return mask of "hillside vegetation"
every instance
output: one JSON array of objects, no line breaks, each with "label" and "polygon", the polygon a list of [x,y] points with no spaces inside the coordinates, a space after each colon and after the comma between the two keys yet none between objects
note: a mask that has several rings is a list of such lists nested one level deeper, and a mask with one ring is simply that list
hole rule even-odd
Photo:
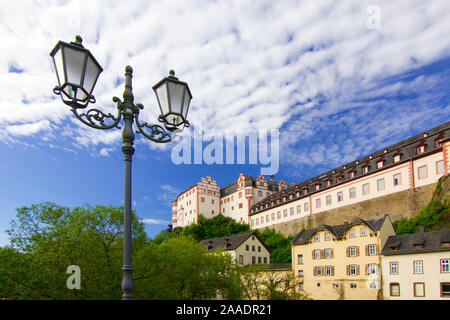
[{"label": "hillside vegetation", "polygon": [[438,182],[431,200],[428,205],[424,206],[417,215],[411,218],[403,218],[393,222],[394,228],[397,235],[411,233],[417,233],[422,225],[424,227],[424,231],[435,231],[443,229],[450,229],[450,182],[449,175],[448,175],[441,178]]}]

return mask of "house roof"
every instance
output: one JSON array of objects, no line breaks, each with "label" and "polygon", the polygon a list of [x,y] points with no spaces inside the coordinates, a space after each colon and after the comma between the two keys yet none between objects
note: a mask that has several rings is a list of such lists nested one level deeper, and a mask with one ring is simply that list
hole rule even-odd
[{"label": "house roof", "polygon": [[[387,255],[408,254],[424,252],[450,251],[450,228],[445,230],[443,230],[428,232],[422,232],[411,234],[398,235],[394,236],[389,236],[381,252],[382,255]],[[447,242],[447,246],[441,245]],[[395,248],[395,252],[391,250]]]},{"label": "house roof", "polygon": [[290,271],[292,268],[292,264],[290,263],[283,263],[279,264],[268,264],[266,270],[271,271]]},{"label": "house roof", "polygon": [[291,244],[294,245],[300,245],[307,244],[312,235],[319,231],[327,230],[333,234],[336,239],[341,239],[344,235],[347,230],[353,226],[359,224],[364,224],[369,227],[372,231],[376,232],[379,231],[386,218],[390,219],[389,218],[388,214],[383,217],[378,219],[372,220],[366,220],[359,218],[354,219],[351,223],[346,222],[340,225],[334,225],[334,226],[322,224],[312,229],[307,230],[303,229],[295,236]]},{"label": "house roof", "polygon": [[208,246],[208,250],[214,251],[218,249],[224,249],[227,251],[236,249],[245,241],[251,236],[255,236],[266,249],[270,252],[271,251],[266,245],[260,237],[254,231],[252,232],[237,234],[217,238],[201,240],[199,243],[203,244]]}]

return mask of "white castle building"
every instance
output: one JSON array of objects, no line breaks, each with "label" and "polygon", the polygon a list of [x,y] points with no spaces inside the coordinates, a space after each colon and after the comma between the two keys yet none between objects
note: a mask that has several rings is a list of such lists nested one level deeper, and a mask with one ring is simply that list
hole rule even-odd
[{"label": "white castle building", "polygon": [[272,175],[268,181],[262,174],[256,178],[240,174],[237,180],[222,188],[210,177],[202,178],[200,182],[180,194],[172,203],[172,216],[173,227],[182,227],[192,223],[197,223],[199,213],[210,219],[221,213],[238,221],[250,224],[252,229],[263,228],[349,205],[384,196],[394,193],[435,183],[444,175],[448,175],[450,168],[450,121],[439,126],[363,157],[305,181],[287,186],[283,179],[276,183]]}]

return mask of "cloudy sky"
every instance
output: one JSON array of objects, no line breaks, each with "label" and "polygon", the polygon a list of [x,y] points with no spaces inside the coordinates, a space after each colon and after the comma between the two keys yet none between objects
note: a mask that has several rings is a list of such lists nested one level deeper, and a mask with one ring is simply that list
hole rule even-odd
[{"label": "cloudy sky", "polygon": [[[82,1],[0,1],[0,38],[2,42],[0,53],[0,167],[2,174],[0,186],[0,245],[6,241],[5,231],[18,208],[46,200],[69,206],[85,204],[121,204],[123,197],[123,171],[120,130],[101,132],[83,126],[52,91],[56,80],[49,53],[58,40],[74,41],[75,35],[82,35],[84,46],[90,50],[104,69],[94,91],[97,101],[94,106],[108,112],[117,110],[110,98],[123,94],[124,67],[130,64],[134,70],[133,85],[135,102],[145,105],[140,117],[149,122],[156,122],[158,112],[157,103],[151,87],[173,68],[180,79],[188,83],[194,97],[188,117],[193,127],[200,126],[213,136],[217,132],[237,136],[246,130],[278,130],[280,134],[280,167],[276,177],[291,182],[299,182],[447,121],[450,117],[450,18],[450,1],[391,1],[244,1],[187,0],[183,1]],[[150,237],[166,227],[171,220],[170,200],[203,176],[210,175],[222,186],[234,181],[240,173],[258,175],[261,166],[248,164],[239,165],[175,164],[170,160],[174,142],[164,145],[150,143],[137,134],[133,170],[133,207],[145,223]]]}]

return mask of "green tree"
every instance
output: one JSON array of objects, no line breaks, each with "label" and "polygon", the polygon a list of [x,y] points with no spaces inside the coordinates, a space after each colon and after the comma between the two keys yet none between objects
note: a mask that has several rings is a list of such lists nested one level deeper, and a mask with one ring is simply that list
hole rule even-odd
[{"label": "green tree", "polygon": [[183,299],[187,300],[200,299],[214,299],[218,297],[229,299],[237,299],[241,297],[242,290],[239,275],[239,268],[230,255],[219,252],[209,252],[192,237],[169,238],[158,245],[151,243],[140,251],[136,259],[136,266],[135,297],[141,299]]},{"label": "green tree", "polygon": [[[122,275],[121,269],[122,265],[123,235],[123,207],[99,206],[92,207],[87,205],[81,207],[69,208],[47,202],[17,209],[16,219],[12,221],[8,231],[12,248],[2,250],[0,256],[0,275],[7,281],[0,284],[0,296],[18,299],[120,299],[121,295],[120,287]],[[136,252],[146,245],[147,239],[143,225],[132,212],[133,242],[133,248]],[[81,270],[81,290],[69,290],[65,284],[69,276],[66,272],[69,265],[77,265]]]},{"label": "green tree", "polygon": [[307,295],[297,292],[296,288],[298,287],[299,279],[295,277],[293,271],[284,271],[284,272],[269,270],[266,265],[257,264],[241,267],[241,278],[243,286],[243,298],[250,300],[300,300],[309,299]]},{"label": "green tree", "polygon": [[257,231],[259,235],[267,246],[271,249],[271,253],[270,258],[271,263],[291,263],[291,244],[293,237],[291,236],[286,237],[280,232],[270,228],[263,231]]}]

